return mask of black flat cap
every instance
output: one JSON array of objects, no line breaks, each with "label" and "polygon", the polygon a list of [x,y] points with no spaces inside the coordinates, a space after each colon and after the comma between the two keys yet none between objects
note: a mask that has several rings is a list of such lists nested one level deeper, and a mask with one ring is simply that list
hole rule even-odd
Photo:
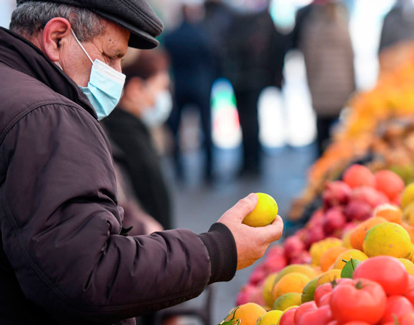
[{"label": "black flat cap", "polygon": [[147,0],[17,0],[18,6],[26,2],[50,2],[64,4],[88,9],[102,17],[107,19],[125,28],[131,32],[131,36],[129,42],[130,47],[145,49],[150,49],[155,47],[160,43],[154,38],[161,34],[163,28],[163,24],[146,1]]}]

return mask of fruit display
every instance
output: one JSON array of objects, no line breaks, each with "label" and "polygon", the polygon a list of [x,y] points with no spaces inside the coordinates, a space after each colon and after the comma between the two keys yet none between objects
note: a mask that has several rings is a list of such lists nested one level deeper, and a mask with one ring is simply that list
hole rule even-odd
[{"label": "fruit display", "polygon": [[[414,183],[405,186],[404,181],[394,172],[387,170],[372,172],[366,166],[354,164],[344,171],[341,179],[326,183],[321,196],[321,206],[313,214],[304,227],[285,239],[282,245],[278,244],[269,249],[262,263],[258,264],[252,272],[248,282],[241,289],[236,299],[236,306],[224,319],[222,323],[226,325],[243,324],[277,324],[284,325],[319,324],[323,325],[362,324],[384,325],[399,324],[414,324]],[[242,314],[248,314],[250,318],[246,319]]]},{"label": "fruit display", "polygon": [[400,175],[406,184],[414,182],[414,64],[412,58],[414,54],[414,47],[410,47],[412,55],[407,56],[407,60],[381,74],[375,87],[371,90],[357,93],[349,100],[339,125],[333,135],[331,144],[327,148],[322,156],[310,167],[307,177],[307,185],[297,199],[293,202],[289,217],[293,221],[300,220],[308,207],[324,190],[325,182],[339,179],[347,167],[354,163],[361,163],[374,172],[379,170],[390,169]]},{"label": "fruit display", "polygon": [[246,284],[241,288],[235,302],[235,306],[223,320],[222,325],[248,324],[255,325],[400,325],[414,324],[414,91],[414,45],[406,61],[394,66],[390,65],[381,73],[375,89],[358,93],[351,98],[328,147],[322,156],[309,169],[306,186],[299,198],[295,199],[288,215],[289,221],[300,228],[291,227],[281,244],[276,244],[269,249],[263,259],[256,264]]}]

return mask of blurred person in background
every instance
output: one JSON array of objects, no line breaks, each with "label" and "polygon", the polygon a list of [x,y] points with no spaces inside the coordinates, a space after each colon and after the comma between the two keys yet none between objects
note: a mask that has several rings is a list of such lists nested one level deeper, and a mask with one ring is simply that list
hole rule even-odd
[{"label": "blurred person in background", "polygon": [[212,53],[215,57],[216,61],[215,65],[216,69],[216,79],[223,77],[224,69],[224,59],[226,43],[226,36],[235,14],[233,9],[221,0],[206,0],[204,3],[204,17],[201,22],[201,26],[206,32],[208,37],[207,37]]},{"label": "blurred person in background", "polygon": [[204,169],[204,180],[209,183],[213,180],[213,152],[211,110],[211,91],[212,85],[216,76],[216,66],[217,62],[215,56],[210,47],[207,34],[200,24],[203,14],[203,6],[201,0],[183,0],[182,5],[182,22],[176,29],[165,35],[164,40],[164,45],[170,56],[173,79],[174,107],[168,122],[174,136],[173,153],[177,176],[181,181],[184,176],[184,171],[180,141],[180,127],[183,109],[189,105],[195,106],[198,110],[200,115],[201,128],[203,137],[201,141],[205,156]]},{"label": "blurred person in background", "polygon": [[401,42],[414,39],[414,4],[412,0],[398,0],[394,6],[387,14],[384,19],[382,28],[379,48],[379,52],[391,46]]},{"label": "blurred person in background", "polygon": [[103,124],[113,142],[118,148],[118,154],[114,157],[117,162],[122,165],[130,181],[135,197],[145,212],[154,218],[166,229],[172,229],[171,204],[169,189],[160,164],[160,155],[153,141],[151,129],[162,126],[170,114],[172,107],[172,100],[170,90],[170,81],[168,72],[169,64],[166,53],[160,50],[153,51],[139,51],[137,59],[122,68],[126,78],[123,94],[117,107],[109,117],[103,120]]},{"label": "blurred person in background", "polygon": [[316,0],[309,5],[299,10],[296,17],[296,24],[292,34],[292,42],[293,48],[298,48],[304,55],[308,84],[317,121],[317,144],[318,156],[322,155],[331,135],[331,128],[338,119],[341,111],[350,96],[355,90],[354,54],[349,29],[349,20],[347,8],[339,1],[335,0]]},{"label": "blurred person in background", "polygon": [[380,74],[386,73],[393,70],[404,62],[411,60],[414,46],[414,4],[412,0],[398,0],[396,3],[386,15],[383,21],[380,42],[378,50],[378,55],[380,66]]},{"label": "blurred person in background", "polygon": [[258,176],[261,171],[261,146],[259,138],[258,103],[260,95],[263,89],[269,86],[274,86],[281,89],[283,84],[283,71],[285,55],[287,48],[287,37],[277,30],[269,12],[269,4],[266,0],[250,1],[251,6],[234,18],[228,30],[225,45],[225,75],[231,82],[234,90],[242,135],[242,146],[243,150],[242,163],[238,176]]}]

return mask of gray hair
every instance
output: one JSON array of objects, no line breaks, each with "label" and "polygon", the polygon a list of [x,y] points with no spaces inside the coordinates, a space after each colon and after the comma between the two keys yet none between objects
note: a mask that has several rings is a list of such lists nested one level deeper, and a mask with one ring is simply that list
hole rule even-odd
[{"label": "gray hair", "polygon": [[87,42],[91,41],[96,37],[104,34],[106,25],[104,22],[105,20],[89,10],[84,8],[76,7],[67,5],[48,2],[35,2],[34,1],[24,3],[16,8],[12,14],[10,26],[10,30],[24,37],[31,37],[42,31],[48,22],[52,19],[58,17],[66,18],[70,23],[73,30],[81,42]]}]

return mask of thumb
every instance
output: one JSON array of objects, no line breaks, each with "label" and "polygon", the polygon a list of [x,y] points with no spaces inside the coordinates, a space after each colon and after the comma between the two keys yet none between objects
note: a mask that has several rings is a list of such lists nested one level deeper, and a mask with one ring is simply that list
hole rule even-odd
[{"label": "thumb", "polygon": [[233,211],[235,215],[235,219],[242,221],[246,216],[248,214],[253,211],[256,206],[258,202],[258,198],[257,194],[253,193],[252,193],[247,196],[239,201],[233,208]]}]

